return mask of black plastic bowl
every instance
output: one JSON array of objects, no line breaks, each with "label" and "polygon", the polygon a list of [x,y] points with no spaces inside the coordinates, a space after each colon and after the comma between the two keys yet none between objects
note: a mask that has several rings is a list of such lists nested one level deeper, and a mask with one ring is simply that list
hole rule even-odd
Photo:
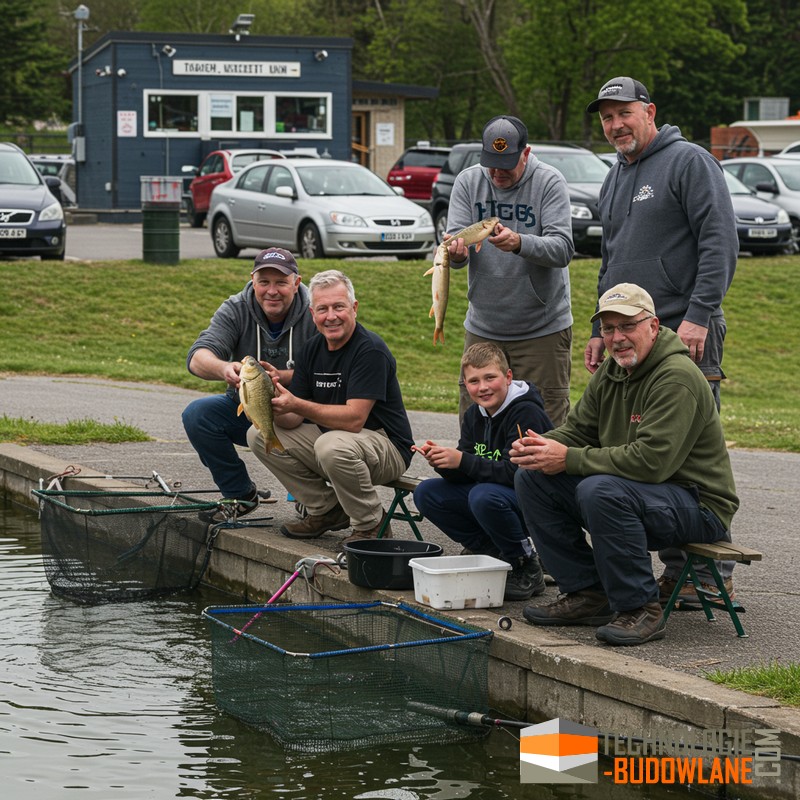
[{"label": "black plastic bowl", "polygon": [[415,540],[372,539],[343,545],[347,558],[347,569],[351,583],[363,587],[373,589],[413,589],[413,573],[408,561],[416,557],[440,556],[444,550],[438,544]]}]

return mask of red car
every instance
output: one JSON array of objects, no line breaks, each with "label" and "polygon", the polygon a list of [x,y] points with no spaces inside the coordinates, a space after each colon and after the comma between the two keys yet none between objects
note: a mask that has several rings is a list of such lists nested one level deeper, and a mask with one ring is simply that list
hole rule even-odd
[{"label": "red car", "polygon": [[201,227],[207,215],[211,193],[216,186],[229,180],[244,167],[256,161],[268,159],[286,158],[280,151],[267,149],[243,149],[239,150],[216,150],[208,154],[199,168],[184,167],[183,172],[193,172],[195,176],[189,186],[189,193],[185,200],[186,212],[191,227]]},{"label": "red car", "polygon": [[418,146],[407,149],[390,171],[387,180],[392,187],[402,187],[405,197],[411,200],[425,202],[430,201],[432,186],[438,175],[440,170],[447,160],[451,148],[447,147]]}]

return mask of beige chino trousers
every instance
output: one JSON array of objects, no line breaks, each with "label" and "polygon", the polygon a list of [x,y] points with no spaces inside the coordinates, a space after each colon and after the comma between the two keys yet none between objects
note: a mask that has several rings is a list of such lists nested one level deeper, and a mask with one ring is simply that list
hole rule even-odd
[{"label": "beige chino trousers", "polygon": [[377,431],[363,429],[357,433],[335,430],[322,432],[317,425],[305,423],[294,429],[275,428],[284,451],[274,449],[267,455],[261,433],[252,425],[247,436],[249,448],[296,500],[304,505],[310,515],[319,516],[331,510],[338,502],[350,518],[353,530],[368,530],[379,524],[383,515],[383,507],[376,487],[398,478],[404,473],[406,466],[401,454],[382,429]]}]

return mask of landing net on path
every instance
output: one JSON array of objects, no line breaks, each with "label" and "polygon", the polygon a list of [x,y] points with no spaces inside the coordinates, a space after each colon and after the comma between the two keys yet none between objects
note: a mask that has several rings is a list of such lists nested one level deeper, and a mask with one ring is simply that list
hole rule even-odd
[{"label": "landing net on path", "polygon": [[199,521],[197,512],[217,508],[217,502],[204,502],[179,493],[146,491],[66,490],[59,488],[34,490],[33,494],[39,499],[43,558],[46,577],[54,593],[85,603],[94,603],[139,600],[194,588],[202,577],[213,540],[213,529]]},{"label": "landing net on path", "polygon": [[271,735],[286,749],[307,752],[328,752],[381,744],[465,741],[485,736],[489,729],[473,728],[425,711],[433,707],[488,712],[488,653],[492,631],[438,618],[401,603],[372,603],[209,607],[202,612],[210,627],[212,646],[212,673],[216,702],[222,710]]}]

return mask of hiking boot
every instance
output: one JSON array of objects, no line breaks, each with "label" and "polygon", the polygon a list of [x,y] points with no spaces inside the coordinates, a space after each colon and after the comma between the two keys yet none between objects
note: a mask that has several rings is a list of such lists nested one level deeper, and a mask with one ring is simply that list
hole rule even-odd
[{"label": "hiking boot", "polygon": [[309,539],[316,538],[329,531],[335,531],[349,527],[350,519],[342,507],[337,503],[333,508],[321,515],[313,515],[309,514],[301,519],[281,526],[280,531],[284,536],[294,539]]},{"label": "hiking boot", "polygon": [[[691,608],[702,608],[702,604],[698,596],[693,581],[687,581],[681,588],[676,601],[676,607]],[[659,602],[663,607],[667,604],[677,583],[676,579],[662,575],[657,581],[659,588]],[[717,586],[710,583],[701,582],[700,589],[710,604],[720,607],[725,607]],[[730,577],[722,582],[732,602],[736,599],[736,594]]]},{"label": "hiking boot", "polygon": [[218,524],[231,520],[235,521],[244,516],[253,512],[258,508],[260,493],[254,488],[241,498],[223,498],[219,503],[216,509],[198,512],[198,517],[203,523]]},{"label": "hiking boot", "polygon": [[584,589],[576,592],[563,594],[553,603],[543,606],[526,606],[523,610],[523,616],[529,622],[536,625],[589,625],[593,626],[602,625],[611,621],[614,616],[604,592],[599,590]]},{"label": "hiking boot", "polygon": [[619,613],[611,623],[598,628],[596,632],[596,638],[611,645],[618,646],[630,646],[643,644],[650,641],[664,638],[666,625],[660,603],[655,601],[633,610]]},{"label": "hiking boot", "polygon": [[529,556],[521,556],[510,560],[512,568],[511,572],[507,573],[504,596],[504,600],[526,600],[533,596],[542,594],[545,590],[545,583],[538,556],[535,553]]},{"label": "hiking boot", "polygon": [[[376,539],[381,527],[386,519],[387,515],[384,509],[380,522],[372,528],[364,530],[354,530],[350,536],[342,540],[341,545],[354,543],[360,541],[372,539]],[[389,522],[381,539],[392,539],[392,532],[391,525]]]}]

